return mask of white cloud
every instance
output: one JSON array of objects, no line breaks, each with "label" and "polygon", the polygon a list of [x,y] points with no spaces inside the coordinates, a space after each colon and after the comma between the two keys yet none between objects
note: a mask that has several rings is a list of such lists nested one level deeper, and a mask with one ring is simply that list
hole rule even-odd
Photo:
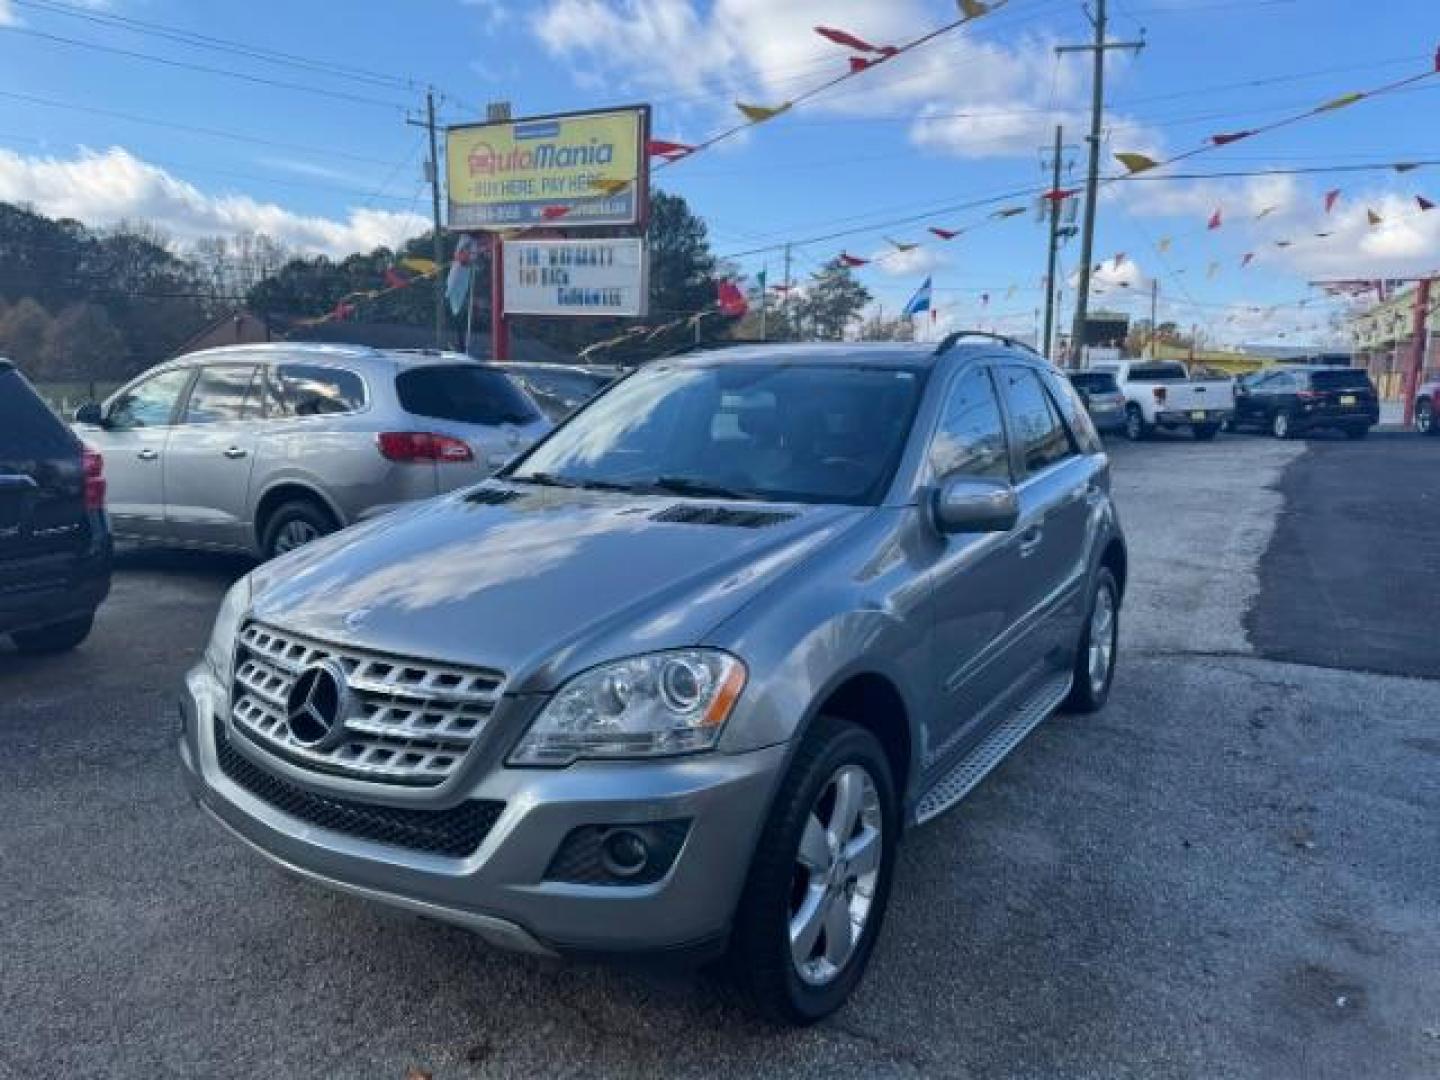
[{"label": "white cloud", "polygon": [[477,9],[482,18],[482,27],[485,33],[493,34],[502,26],[509,21],[510,13],[503,0],[460,0],[464,6]]},{"label": "white cloud", "polygon": [[[816,24],[843,28],[875,44],[901,43],[938,22],[935,8],[918,0],[787,0],[716,0],[707,10],[695,0],[549,0],[531,19],[531,28],[549,53],[571,65],[572,75],[581,84],[602,82],[613,90],[650,94],[680,117],[698,112],[733,118],[732,100],[778,105],[844,68],[847,52],[813,32]],[[1084,61],[1073,57],[1056,58],[1051,39],[1030,35],[1003,44],[992,37],[1006,30],[1004,10],[973,27],[942,37],[878,70],[806,103],[805,111],[834,117],[917,116],[907,131],[913,144],[940,154],[966,156],[1033,155],[1059,122],[1078,132],[1082,116],[1054,107],[1054,103],[1077,100],[1084,85]],[[1156,140],[1122,117],[1112,117],[1108,129],[1130,149],[1153,149]]]},{"label": "white cloud", "polygon": [[29,205],[51,217],[71,217],[93,226],[109,226],[123,219],[148,221],[178,240],[249,231],[264,233],[297,250],[339,256],[380,246],[393,246],[428,227],[428,221],[416,214],[351,207],[343,220],[301,214],[242,195],[211,195],[116,146],[103,151],[83,149],[73,158],[31,157],[0,149],[0,201]]},{"label": "white cloud", "polygon": [[932,246],[923,245],[908,251],[900,251],[889,247],[872,254],[872,266],[883,274],[896,277],[904,276],[910,277],[922,274],[927,274],[948,263],[948,259]]},{"label": "white cloud", "polygon": [[20,25],[20,21],[13,8],[9,0],[0,0],[0,27],[13,26]]}]

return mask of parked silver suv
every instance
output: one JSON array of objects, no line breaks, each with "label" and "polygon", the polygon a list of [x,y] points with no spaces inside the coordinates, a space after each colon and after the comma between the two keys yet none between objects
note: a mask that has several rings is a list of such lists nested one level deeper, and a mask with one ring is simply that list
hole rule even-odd
[{"label": "parked silver suv", "polygon": [[474,484],[525,449],[551,426],[531,399],[499,370],[458,354],[391,351],[312,344],[269,344],[218,348],[189,355],[150,370],[114,394],[103,406],[87,405],[75,415],[84,438],[105,456],[109,470],[110,516],[118,538],[253,552],[267,558],[404,503]]},{"label": "parked silver suv", "polygon": [[949,809],[1056,707],[1098,710],[1110,691],[1127,559],[1102,450],[1077,394],[1044,360],[999,338],[956,336],[936,345],[751,346],[656,362],[603,393],[495,479],[308,547],[257,569],[226,596],[204,658],[186,677],[180,752],[195,799],[219,821],[273,861],[329,886],[467,926],[502,945],[544,953],[728,954],[762,1012],[789,1022],[810,1022],[838,1008],[862,975],[882,922],[901,830]]}]

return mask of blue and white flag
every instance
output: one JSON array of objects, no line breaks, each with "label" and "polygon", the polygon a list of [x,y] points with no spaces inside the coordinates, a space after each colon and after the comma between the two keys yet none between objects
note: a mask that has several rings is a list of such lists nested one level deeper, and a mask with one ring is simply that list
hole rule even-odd
[{"label": "blue and white flag", "polygon": [[923,283],[905,306],[903,313],[907,318],[931,309],[931,295],[932,285],[931,278],[927,276]]}]

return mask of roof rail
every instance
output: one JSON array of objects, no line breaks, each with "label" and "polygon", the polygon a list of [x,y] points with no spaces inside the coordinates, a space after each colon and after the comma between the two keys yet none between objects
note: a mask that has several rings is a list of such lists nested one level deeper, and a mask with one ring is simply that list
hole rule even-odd
[{"label": "roof rail", "polygon": [[968,329],[954,331],[946,335],[936,346],[933,355],[937,357],[944,355],[964,338],[969,337],[976,337],[993,341],[997,341],[1009,347],[1022,348],[1044,358],[1042,354],[1032,346],[1004,335],[980,330]]}]

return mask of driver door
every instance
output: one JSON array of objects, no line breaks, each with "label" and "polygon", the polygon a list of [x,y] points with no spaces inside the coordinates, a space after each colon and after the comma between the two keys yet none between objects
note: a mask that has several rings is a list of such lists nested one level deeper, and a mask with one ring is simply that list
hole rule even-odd
[{"label": "driver door", "polygon": [[104,455],[107,484],[107,508],[116,536],[152,540],[166,537],[164,477],[164,462],[178,404],[193,375],[190,368],[173,368],[145,377],[120,391],[107,404],[101,426],[82,428],[82,437]]}]

